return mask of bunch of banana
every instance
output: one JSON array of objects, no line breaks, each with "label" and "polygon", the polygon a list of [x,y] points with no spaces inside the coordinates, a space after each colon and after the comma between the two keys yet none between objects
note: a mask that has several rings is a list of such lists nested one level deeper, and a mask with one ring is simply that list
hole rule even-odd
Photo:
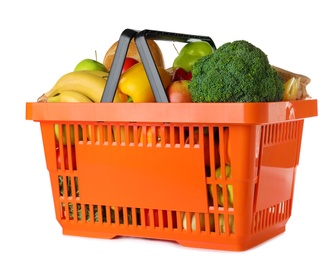
[{"label": "bunch of banana", "polygon": [[51,97],[47,98],[47,102],[92,102],[92,100],[88,97],[80,92],[72,90],[65,90],[60,93],[54,96],[49,96]]},{"label": "bunch of banana", "polygon": [[38,102],[100,102],[106,83],[108,76],[108,72],[89,70],[83,70],[81,71],[73,71],[66,74],[59,78],[55,85],[47,92],[37,99]]}]

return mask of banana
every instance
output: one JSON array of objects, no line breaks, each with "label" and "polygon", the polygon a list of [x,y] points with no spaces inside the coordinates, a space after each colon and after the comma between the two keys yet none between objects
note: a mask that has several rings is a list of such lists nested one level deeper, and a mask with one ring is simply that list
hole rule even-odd
[{"label": "banana", "polygon": [[71,90],[65,90],[60,93],[60,94],[47,98],[47,102],[91,102],[93,101],[86,96],[79,92]]},{"label": "banana", "polygon": [[42,95],[42,96],[38,98],[37,102],[47,102],[48,98],[55,96],[65,91],[71,90],[72,91],[76,91],[86,96],[94,102],[100,102],[108,77],[108,73],[106,72],[103,73],[95,71],[72,71],[62,76],[50,90]]},{"label": "banana", "polygon": [[96,75],[103,78],[107,80],[107,79],[109,75],[109,73],[104,71],[92,70],[83,70],[85,71],[92,74]]}]

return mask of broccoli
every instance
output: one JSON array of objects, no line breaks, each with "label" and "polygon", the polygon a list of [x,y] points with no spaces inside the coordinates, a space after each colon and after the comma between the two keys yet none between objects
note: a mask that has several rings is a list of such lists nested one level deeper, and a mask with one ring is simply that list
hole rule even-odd
[{"label": "broccoli", "polygon": [[284,92],[284,81],[273,67],[269,63],[267,55],[260,49],[245,40],[239,40],[231,42],[225,43],[211,54],[202,57],[195,62],[192,68],[192,78],[189,83],[189,90],[191,94],[193,102],[265,102],[282,101]]}]

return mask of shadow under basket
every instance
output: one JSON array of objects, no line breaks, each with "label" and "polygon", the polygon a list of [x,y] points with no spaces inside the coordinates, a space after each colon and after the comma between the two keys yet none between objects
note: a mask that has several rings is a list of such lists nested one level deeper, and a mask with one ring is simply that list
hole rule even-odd
[{"label": "shadow under basket", "polygon": [[291,215],[296,172],[299,161],[304,119],[310,117],[317,116],[317,100],[311,99],[298,101],[259,103],[44,103],[26,102],[26,119],[40,123],[46,162],[50,177],[56,218],[66,235],[102,238],[112,238],[118,236],[131,236],[174,241],[185,246],[220,250],[243,251],[255,246],[285,231],[285,226]]}]

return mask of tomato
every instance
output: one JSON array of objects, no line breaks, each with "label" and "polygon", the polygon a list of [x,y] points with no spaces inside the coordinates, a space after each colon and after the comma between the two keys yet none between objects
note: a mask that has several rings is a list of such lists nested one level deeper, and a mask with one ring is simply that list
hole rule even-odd
[{"label": "tomato", "polygon": [[[154,209],[153,212],[153,223],[154,227],[159,227],[159,213],[157,209]],[[168,214],[167,210],[162,210],[162,215],[163,227],[168,227]],[[150,213],[149,209],[145,209],[145,224],[146,226],[150,226]],[[172,226],[175,228],[177,226],[177,222],[176,213],[174,212],[172,212]]]},{"label": "tomato", "polygon": [[[69,161],[70,161],[68,153],[68,149],[66,145],[64,145],[63,148],[63,153],[64,159],[63,157],[64,163],[64,168],[65,170],[69,170],[70,168]],[[62,169],[62,160],[61,156],[60,147],[56,147],[56,153],[57,165],[57,169]],[[77,166],[76,163],[75,146],[73,145],[71,145],[71,151],[72,169],[75,170]]]},{"label": "tomato", "polygon": [[127,70],[134,65],[140,62],[134,58],[130,57],[126,57],[124,63],[121,73],[125,72]]}]

